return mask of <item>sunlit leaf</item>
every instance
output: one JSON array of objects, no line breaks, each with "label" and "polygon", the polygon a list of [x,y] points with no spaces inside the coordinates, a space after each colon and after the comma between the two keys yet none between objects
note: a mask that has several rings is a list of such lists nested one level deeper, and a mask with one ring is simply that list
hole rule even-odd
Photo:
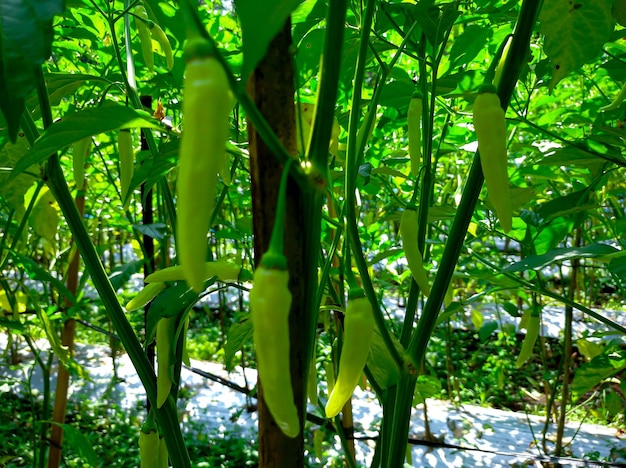
[{"label": "sunlit leaf", "polygon": [[604,256],[617,251],[614,247],[604,244],[592,244],[582,247],[562,248],[552,250],[543,255],[534,256],[530,256],[505,268],[504,271],[510,272],[525,271],[531,269],[541,269],[553,263],[563,261],[570,261],[581,258],[592,258]]},{"label": "sunlit leaf", "polygon": [[566,76],[571,72],[578,69],[599,54],[604,44],[608,41],[613,30],[612,1],[603,1],[581,0],[574,2],[567,0],[545,0],[540,14],[541,32],[545,35],[544,50],[553,65],[553,71],[550,86],[550,91]]}]

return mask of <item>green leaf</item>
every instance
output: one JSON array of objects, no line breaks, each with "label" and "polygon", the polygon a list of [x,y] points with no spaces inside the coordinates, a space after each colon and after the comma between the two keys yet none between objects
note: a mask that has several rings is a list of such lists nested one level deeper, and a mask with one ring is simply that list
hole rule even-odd
[{"label": "green leaf", "polygon": [[[3,199],[8,203],[9,207],[16,211],[20,217],[24,212],[24,196],[27,192],[35,180],[35,178],[32,173],[38,174],[39,168],[35,166],[28,168],[29,174],[23,173],[8,182],[10,175],[4,172],[0,172],[0,185]],[[18,134],[16,142],[5,144],[0,151],[0,168],[12,169],[27,151],[29,147],[27,138],[22,134]]]},{"label": "green leaf", "polygon": [[235,0],[235,8],[240,21],[242,31],[244,60],[240,79],[245,83],[249,75],[263,58],[267,52],[270,43],[284,26],[288,16],[300,5],[300,0]]},{"label": "green leaf", "polygon": [[603,353],[582,366],[577,370],[573,380],[571,388],[572,394],[572,402],[575,402],[591,389],[613,375],[626,369],[626,355],[623,350],[616,351],[614,346],[608,344]]},{"label": "green leaf", "polygon": [[586,167],[591,164],[596,164],[603,161],[601,158],[581,149],[569,146],[558,149],[536,162],[540,165],[559,166],[579,166]]},{"label": "green leaf", "polygon": [[615,0],[612,10],[612,14],[616,22],[622,26],[626,26],[626,0]]},{"label": "green leaf", "polygon": [[36,68],[50,57],[53,35],[52,20],[54,15],[63,11],[64,0],[1,0],[0,5],[0,108],[6,117],[11,141],[15,141],[19,130],[20,121],[24,108],[25,99],[36,86]]},{"label": "green leaf", "polygon": [[45,269],[34,260],[6,247],[4,248],[14,257],[16,264],[22,266],[27,275],[31,279],[50,283],[56,290],[68,299],[72,304],[77,302],[75,297],[68,289],[63,282],[53,276]]},{"label": "green leaf", "polygon": [[46,312],[39,309],[37,309],[37,313],[43,325],[44,330],[55,356],[63,363],[64,367],[69,368],[68,364],[70,359],[70,355],[69,348],[61,343],[58,332],[54,329],[50,320]]},{"label": "green leaf", "polygon": [[618,258],[613,258],[610,262],[608,266],[608,270],[613,274],[619,277],[626,282],[626,257],[623,256]]},{"label": "green leaf", "polygon": [[109,275],[109,279],[114,290],[117,291],[125,285],[132,275],[140,271],[145,262],[138,260],[136,261],[132,261],[116,267]]},{"label": "green leaf", "polygon": [[67,446],[72,448],[80,455],[83,462],[92,467],[100,467],[101,463],[99,458],[93,448],[93,443],[89,440],[76,428],[68,424],[63,424],[53,421],[41,421],[51,424],[55,424],[63,429],[64,437],[64,442]]},{"label": "green leaf", "polygon": [[588,189],[583,189],[564,196],[553,199],[541,205],[537,211],[538,214],[545,220],[547,220],[586,210],[589,208],[587,204],[589,200],[590,192]]},{"label": "green leaf", "polygon": [[0,318],[0,327],[4,328],[8,328],[9,331],[13,331],[15,332],[22,333],[26,332],[26,327],[21,322],[17,320],[13,320],[4,318]]},{"label": "green leaf", "polygon": [[601,354],[603,349],[603,346],[595,342],[590,341],[585,339],[576,339],[576,345],[584,357],[588,359],[592,359]]},{"label": "green leaf", "polygon": [[93,75],[77,73],[47,73],[45,77],[47,88],[49,95],[50,104],[54,106],[59,104],[64,98],[71,95],[84,84],[90,81],[100,83],[106,85],[110,84],[110,81],[101,77]]},{"label": "green leaf", "polygon": [[482,325],[482,326],[479,330],[478,334],[480,343],[484,343],[493,333],[493,332],[497,330],[499,325],[496,321],[488,321]]},{"label": "green leaf", "polygon": [[581,0],[574,2],[567,0],[546,0],[544,4],[539,19],[541,26],[541,33],[545,35],[544,50],[553,65],[553,75],[549,86],[550,92],[567,75],[593,59],[600,53],[604,44],[609,41],[610,35],[613,31],[612,0],[605,1]]},{"label": "green leaf", "polygon": [[592,258],[599,257],[613,253],[617,251],[614,247],[604,244],[592,244],[587,246],[581,247],[563,248],[551,250],[545,254],[536,256],[530,256],[505,268],[503,271],[510,272],[514,272],[525,271],[531,269],[540,269],[559,261],[566,261],[581,258]]},{"label": "green leaf", "polygon": [[493,34],[493,29],[474,24],[469,26],[455,39],[451,49],[449,59],[451,63],[450,68],[452,69],[459,66],[463,66],[471,62],[488,43]]},{"label": "green leaf", "polygon": [[415,7],[415,18],[422,28],[429,42],[433,47],[437,47],[446,37],[445,32],[449,30],[456,21],[460,15],[455,3],[447,3],[440,6],[434,5],[432,0],[426,1],[420,1]]},{"label": "green leaf", "polygon": [[233,324],[228,330],[227,339],[224,348],[224,363],[228,372],[232,371],[233,367],[233,360],[236,353],[252,340],[253,328],[252,321],[244,317],[244,320]]},{"label": "green leaf", "polygon": [[441,392],[442,386],[440,380],[434,376],[426,375],[420,375],[417,380],[415,391],[415,403],[422,403],[428,398],[433,397],[437,395]]},{"label": "green leaf", "polygon": [[[150,343],[156,332],[156,327],[158,320],[164,317],[174,317],[197,301],[199,295],[192,291],[183,280],[172,286],[167,288],[159,293],[157,297],[152,302],[149,309],[146,326],[146,336],[145,347]],[[215,277],[212,281],[215,282]]]},{"label": "green leaf", "polygon": [[[380,388],[385,389],[396,384],[399,379],[399,371],[377,328],[375,328],[371,343],[370,350],[366,364],[369,371]],[[392,339],[399,354],[403,355],[405,352],[401,344],[392,335]]]},{"label": "green leaf", "polygon": [[132,227],[142,234],[146,235],[151,237],[159,242],[164,239],[168,232],[167,224],[161,223],[156,223],[154,224],[133,224]]},{"label": "green leaf", "polygon": [[38,164],[48,159],[50,155],[65,148],[78,140],[102,133],[124,128],[151,128],[165,130],[162,125],[145,112],[136,110],[129,107],[117,104],[109,104],[95,108],[90,108],[67,115],[61,120],[52,125],[37,139],[32,147],[16,165],[10,179],[16,176],[34,164]]}]

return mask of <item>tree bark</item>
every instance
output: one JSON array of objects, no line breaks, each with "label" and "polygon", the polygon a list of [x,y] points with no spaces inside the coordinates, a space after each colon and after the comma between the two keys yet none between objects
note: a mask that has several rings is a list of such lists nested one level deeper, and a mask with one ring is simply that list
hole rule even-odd
[{"label": "tree bark", "polygon": [[[251,76],[247,90],[261,112],[290,154],[296,154],[296,137],[292,57],[288,50],[291,44],[291,27],[289,19],[282,30],[272,42],[265,57]],[[303,307],[304,288],[302,283],[303,271],[303,252],[304,238],[302,216],[302,194],[295,183],[289,182],[288,187],[285,226],[285,250],[290,276],[289,284],[293,299],[290,315],[290,335],[291,345],[290,354],[291,372],[295,401],[299,411],[300,421],[304,422],[304,355],[302,346],[304,342]],[[282,167],[250,124],[248,124],[253,215],[255,260],[257,264],[261,256],[268,248],[274,221],[278,190]],[[296,439],[285,436],[276,424],[264,402],[262,387],[259,383],[259,466],[263,468],[270,467],[304,467],[304,450],[302,432]]]}]

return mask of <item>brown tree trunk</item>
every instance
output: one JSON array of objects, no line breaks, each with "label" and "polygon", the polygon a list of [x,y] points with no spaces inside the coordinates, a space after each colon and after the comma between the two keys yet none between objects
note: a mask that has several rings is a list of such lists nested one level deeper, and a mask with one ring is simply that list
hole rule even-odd
[{"label": "brown tree trunk", "polygon": [[[249,93],[259,109],[290,154],[296,154],[294,94],[292,59],[289,49],[291,42],[291,27],[289,19],[282,30],[270,45],[267,55],[251,76],[248,86]],[[285,249],[290,275],[290,288],[293,298],[290,320],[291,347],[290,352],[292,381],[296,405],[299,409],[301,422],[303,421],[304,395],[304,358],[302,346],[304,342],[303,307],[304,288],[302,283],[304,238],[302,216],[302,194],[294,182],[288,186],[285,232]],[[268,248],[274,221],[278,189],[282,167],[253,128],[249,125],[249,145],[254,231],[254,247],[256,263]],[[303,435],[293,438],[286,437],[274,421],[264,402],[262,388],[259,384],[259,467],[297,468],[304,465]]]}]

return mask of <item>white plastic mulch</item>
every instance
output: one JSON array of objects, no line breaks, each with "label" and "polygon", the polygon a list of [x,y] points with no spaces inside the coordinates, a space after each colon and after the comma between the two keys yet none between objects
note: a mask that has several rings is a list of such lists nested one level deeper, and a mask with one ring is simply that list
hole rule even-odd
[{"label": "white plastic mulch", "polygon": [[[451,445],[479,449],[474,452],[457,448],[434,448],[414,444],[412,451],[412,462],[414,467],[498,467],[519,466],[533,456],[541,455],[534,440],[540,436],[544,421],[540,417],[468,405],[457,408],[446,402],[428,400],[428,415],[431,432],[438,440]],[[182,369],[182,400],[179,406],[183,428],[192,421],[225,433],[239,433],[244,437],[253,437],[257,421],[256,412],[247,409],[256,403],[254,399],[247,399],[244,394],[219,383],[207,379],[187,369]],[[112,383],[113,365],[107,348],[78,345],[77,360],[89,374],[91,381],[82,381],[71,386],[70,398],[85,398],[110,402],[126,409],[139,408],[146,397],[128,356],[124,354],[117,358],[117,374],[121,381]],[[626,439],[617,429],[587,424],[567,424],[566,440],[574,439],[568,447],[572,457],[610,460],[611,450],[626,448]],[[372,394],[357,388],[353,401],[356,438],[375,437],[382,411]],[[226,379],[246,388],[246,380],[240,368],[229,375],[221,364],[193,361],[191,366]],[[28,391],[26,368],[10,371],[3,365],[3,381],[12,381],[12,385],[3,384],[3,391]],[[357,440],[357,455],[359,466],[369,466],[373,452],[374,441],[370,440]],[[424,437],[423,413],[421,406],[412,413],[410,436],[416,440]],[[35,368],[30,379],[31,388],[41,390],[42,386],[41,373]],[[245,370],[249,389],[254,386],[256,375],[253,370]],[[323,467],[328,460],[320,460],[311,455],[311,462]],[[340,445],[336,439],[333,447],[324,446],[332,452],[339,453]],[[561,466],[583,466],[571,461],[561,461]],[[6,347],[6,335],[1,335],[0,346]],[[554,434],[556,426],[552,425],[548,434]],[[613,462],[626,462],[622,457]],[[311,406],[309,412],[316,412]]]}]

